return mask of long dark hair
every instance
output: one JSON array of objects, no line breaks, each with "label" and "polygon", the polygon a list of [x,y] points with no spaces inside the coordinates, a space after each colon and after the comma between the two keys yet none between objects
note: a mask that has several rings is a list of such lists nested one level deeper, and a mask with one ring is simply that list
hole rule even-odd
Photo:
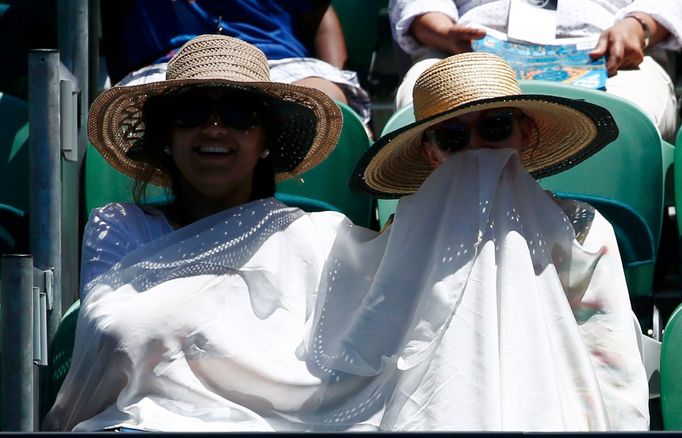
[{"label": "long dark hair", "polygon": [[[138,178],[134,180],[132,188],[133,199],[138,205],[146,202],[147,189],[155,174],[166,174],[170,177],[171,185],[167,190],[171,196],[175,196],[178,192],[181,179],[181,175],[170,154],[165,151],[171,145],[171,116],[172,100],[180,93],[176,92],[169,94],[151,97],[144,104],[142,114],[145,129],[143,135],[135,146],[134,158],[143,165],[143,170]],[[250,200],[260,199],[275,196],[275,166],[270,155],[269,157],[259,159],[254,169],[252,190]],[[272,131],[272,117],[266,112],[263,119],[263,127],[265,134],[265,148],[267,148],[269,135]]]}]

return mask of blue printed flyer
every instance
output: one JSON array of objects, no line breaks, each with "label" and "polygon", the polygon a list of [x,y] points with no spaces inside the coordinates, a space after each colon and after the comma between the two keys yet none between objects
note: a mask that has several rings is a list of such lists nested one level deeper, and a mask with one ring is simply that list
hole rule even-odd
[{"label": "blue printed flyer", "polygon": [[472,41],[472,47],[474,51],[488,52],[496,54],[504,58],[516,72],[518,80],[526,80],[530,79],[555,81],[588,88],[605,90],[607,76],[605,57],[593,61],[588,54],[596,44],[596,39],[575,38],[555,40],[557,44],[536,44],[525,42],[508,40],[503,33],[486,28],[486,36],[482,39]]}]

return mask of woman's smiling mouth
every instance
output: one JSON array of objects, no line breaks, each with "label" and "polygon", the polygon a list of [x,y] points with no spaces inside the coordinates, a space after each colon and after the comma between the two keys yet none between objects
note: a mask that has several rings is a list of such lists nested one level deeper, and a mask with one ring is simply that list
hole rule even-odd
[{"label": "woman's smiling mouth", "polygon": [[223,154],[225,155],[234,153],[235,149],[232,147],[223,146],[209,145],[203,145],[198,147],[194,148],[195,152],[202,154]]}]

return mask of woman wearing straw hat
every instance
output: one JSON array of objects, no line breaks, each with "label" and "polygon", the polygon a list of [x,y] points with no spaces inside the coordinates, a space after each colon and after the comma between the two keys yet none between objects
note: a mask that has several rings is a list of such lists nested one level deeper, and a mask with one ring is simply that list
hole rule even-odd
[{"label": "woman wearing straw hat", "polygon": [[[554,199],[532,179],[554,174],[584,161],[618,136],[618,128],[607,110],[587,102],[544,95],[522,95],[512,68],[498,56],[484,53],[465,53],[444,59],[423,72],[414,88],[415,121],[377,140],[358,163],[350,185],[360,192],[383,198],[400,198],[392,225],[381,235],[386,241],[382,262],[362,303],[375,303],[369,318],[354,317],[350,332],[369,333],[385,346],[395,346],[401,375],[381,426],[395,430],[625,430],[648,428],[648,385],[638,347],[638,337],[613,228],[595,209],[584,203]],[[395,320],[409,321],[405,331],[396,336]],[[366,363],[377,363],[378,356],[361,355]],[[324,325],[335,324],[330,311]],[[348,316],[340,315],[336,321],[340,327]]]},{"label": "woman wearing straw hat", "polygon": [[[134,204],[113,204],[94,211],[85,232],[83,262],[81,279],[84,286],[137,246],[217,212],[274,195],[275,182],[298,175],[315,166],[329,154],[338,138],[342,122],[338,107],[324,95],[309,88],[270,82],[266,59],[258,49],[237,39],[207,35],[195,39],[172,59],[166,81],[127,87],[115,87],[102,94],[91,106],[89,118],[89,135],[94,145],[113,167],[134,179],[134,195],[139,204],[143,201],[147,184],[152,183],[168,188],[174,197],[173,202],[158,209]],[[117,240],[128,243],[114,246]]]},{"label": "woman wearing straw hat", "polygon": [[295,176],[320,163],[332,150],[340,133],[342,118],[337,105],[320,90],[270,81],[267,60],[259,49],[235,38],[205,34],[186,43],[170,61],[166,81],[126,87],[112,87],[97,98],[90,109],[88,128],[92,143],[113,167],[136,180],[135,197],[140,201],[149,182],[169,188],[175,199],[161,208],[129,203],[113,203],[93,211],[86,227],[83,244],[81,308],[71,369],[43,426],[58,430],[102,430],[123,427],[146,430],[199,430],[208,431],[292,429],[303,423],[304,405],[324,379],[311,374],[296,354],[325,256],[344,217],[334,213],[308,216],[273,199],[275,181]]}]

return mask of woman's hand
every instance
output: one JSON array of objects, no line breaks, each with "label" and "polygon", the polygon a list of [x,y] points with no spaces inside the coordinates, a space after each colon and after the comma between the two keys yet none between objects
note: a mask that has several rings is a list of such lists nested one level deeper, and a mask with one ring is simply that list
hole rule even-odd
[{"label": "woman's hand", "polygon": [[647,34],[643,26],[638,19],[628,16],[602,32],[595,48],[590,52],[590,56],[594,59],[607,55],[607,68],[609,76],[615,75],[618,70],[636,68],[642,62],[644,55],[644,49],[648,46],[655,44],[669,35],[667,30],[647,14],[638,11],[635,15],[646,23],[651,33],[647,46],[646,42]]},{"label": "woman's hand", "polygon": [[485,31],[480,29],[464,26],[453,22],[447,15],[437,12],[430,12],[415,18],[410,27],[410,33],[421,43],[427,46],[432,47],[451,54],[456,54],[471,51],[471,41],[475,39],[482,39],[485,35]]}]

